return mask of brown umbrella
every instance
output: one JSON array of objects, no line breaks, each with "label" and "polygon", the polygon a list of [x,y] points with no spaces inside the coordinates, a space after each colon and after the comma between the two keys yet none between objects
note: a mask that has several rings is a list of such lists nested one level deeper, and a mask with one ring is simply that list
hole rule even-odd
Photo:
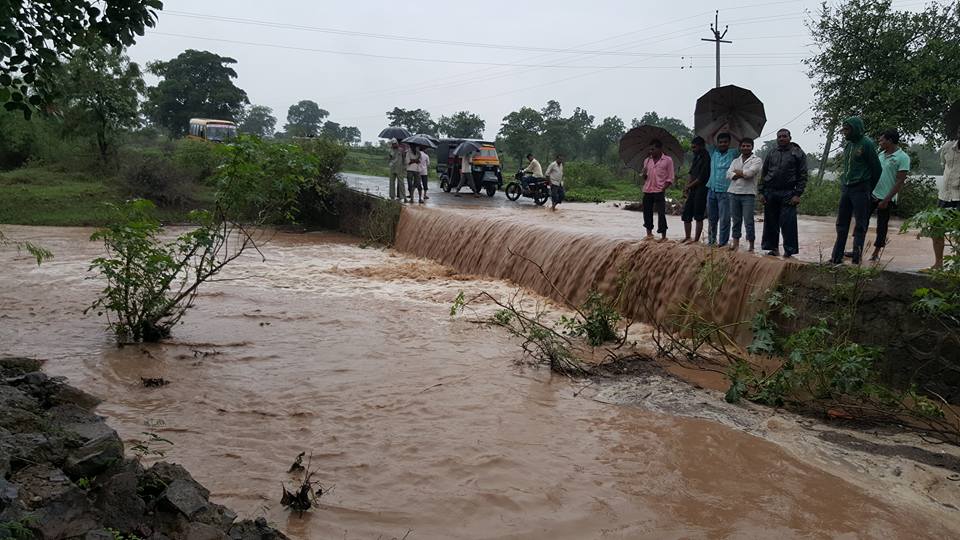
[{"label": "brown umbrella", "polygon": [[654,139],[661,140],[663,153],[673,158],[675,168],[680,166],[684,157],[684,151],[680,143],[674,136],[664,129],[656,126],[648,125],[643,125],[630,130],[621,137],[619,145],[619,157],[626,167],[642,172],[644,159],[648,156],[649,147]]},{"label": "brown umbrella", "polygon": [[764,105],[751,90],[731,85],[711,89],[696,101],[694,124],[696,134],[704,138],[708,144],[713,144],[715,136],[719,133],[726,131],[730,133],[735,143],[745,137],[755,138],[760,136],[766,121]]}]

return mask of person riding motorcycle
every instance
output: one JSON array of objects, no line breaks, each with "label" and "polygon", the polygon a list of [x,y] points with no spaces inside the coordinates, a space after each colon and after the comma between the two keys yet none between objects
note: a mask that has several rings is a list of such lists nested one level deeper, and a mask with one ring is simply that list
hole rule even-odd
[{"label": "person riding motorcycle", "polygon": [[528,166],[522,170],[523,176],[521,180],[523,189],[527,189],[530,181],[529,178],[538,179],[544,178],[542,168],[539,162],[535,158],[532,153],[528,153],[526,157],[528,161]]}]

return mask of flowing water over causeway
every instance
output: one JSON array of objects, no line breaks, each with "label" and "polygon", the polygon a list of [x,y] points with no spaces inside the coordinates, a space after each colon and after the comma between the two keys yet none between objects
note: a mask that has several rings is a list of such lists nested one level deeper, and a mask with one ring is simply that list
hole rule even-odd
[{"label": "flowing water over causeway", "polygon": [[[210,284],[168,343],[117,348],[98,317],[81,315],[102,284],[86,278],[88,261],[103,252],[84,229],[5,227],[7,236],[33,241],[53,250],[57,258],[38,268],[25,258],[0,257],[0,353],[47,358],[46,369],[105,399],[99,409],[127,441],[139,439],[142,431],[154,431],[174,442],[165,458],[183,464],[212,491],[212,498],[250,516],[264,515],[295,538],[400,538],[410,529],[409,539],[484,538],[945,538],[958,536],[957,523],[943,524],[915,505],[897,505],[793,457],[777,445],[716,423],[605,404],[575,395],[580,386],[541,370],[519,370],[513,364],[519,349],[502,333],[448,315],[457,291],[510,294],[513,285],[474,277],[436,263],[384,250],[358,248],[354,239],[331,234],[279,235],[266,249],[267,263],[251,257],[222,277],[240,279]],[[279,507],[280,486],[295,455],[312,451],[319,480],[335,489],[322,498],[322,507],[297,518]],[[161,376],[172,382],[163,388],[142,389],[139,378]],[[773,271],[757,267],[742,270],[743,279],[768,280]],[[594,275],[615,276],[617,257],[612,264],[597,260]],[[449,261],[457,269],[471,264],[481,273],[484,254],[473,261]],[[563,287],[593,279],[578,270]],[[568,256],[591,249],[586,243],[564,248]]]},{"label": "flowing water over causeway", "polygon": [[[626,238],[540,222],[481,215],[461,210],[418,209],[403,211],[397,232],[396,248],[401,251],[436,260],[463,272],[506,279],[558,301],[566,299],[575,304],[582,303],[590,290],[595,289],[609,297],[617,296],[619,286],[623,288],[621,310],[625,315],[641,321],[664,320],[683,300],[696,299],[699,308],[719,324],[731,324],[750,319],[752,304],[775,286],[787,264],[779,260],[709,249],[705,246],[680,246],[671,242],[660,243]],[[447,231],[444,241],[423,241],[422,231]],[[716,293],[709,301],[711,284]],[[537,265],[544,267],[543,275]],[[621,281],[621,275],[630,277]]]}]

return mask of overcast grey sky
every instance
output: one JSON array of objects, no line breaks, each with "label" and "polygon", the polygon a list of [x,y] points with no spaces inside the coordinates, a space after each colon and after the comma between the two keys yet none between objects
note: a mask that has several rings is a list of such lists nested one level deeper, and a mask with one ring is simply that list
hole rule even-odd
[{"label": "overcast grey sky", "polygon": [[[395,107],[427,109],[435,119],[463,109],[476,113],[486,120],[486,137],[494,137],[504,116],[524,105],[539,109],[550,99],[558,100],[567,116],[579,105],[599,120],[616,114],[627,123],[647,111],[680,118],[692,127],[695,100],[714,85],[714,44],[699,40],[708,36],[714,8],[720,7],[720,26],[731,26],[722,49],[722,82],[752,89],[765,104],[768,120],[764,135],[784,126],[792,128],[794,139],[810,151],[820,144],[822,134],[807,131],[813,92],[800,60],[811,53],[805,22],[820,3],[814,0],[761,1],[755,0],[663,2],[608,0],[565,2],[543,0],[467,2],[327,1],[165,0],[158,24],[130,50],[131,59],[141,63],[172,58],[187,48],[207,50],[236,59],[237,85],[247,92],[252,103],[271,107],[282,128],[289,105],[309,98],[331,113],[330,120],[359,127],[365,140],[373,140],[386,123],[385,112]],[[907,10],[921,7],[922,1],[902,0],[894,4]]]}]

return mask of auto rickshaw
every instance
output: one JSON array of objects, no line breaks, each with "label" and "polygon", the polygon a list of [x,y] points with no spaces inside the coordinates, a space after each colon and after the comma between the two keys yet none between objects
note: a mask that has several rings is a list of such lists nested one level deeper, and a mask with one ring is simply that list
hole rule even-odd
[{"label": "auto rickshaw", "polygon": [[459,184],[461,176],[460,165],[460,158],[454,154],[454,150],[462,143],[466,141],[473,142],[479,147],[479,151],[475,152],[471,159],[471,164],[474,183],[478,188],[484,190],[488,196],[492,197],[503,184],[500,162],[494,143],[486,141],[467,139],[440,139],[437,148],[437,163],[436,168],[441,187],[445,192],[449,192]]}]

